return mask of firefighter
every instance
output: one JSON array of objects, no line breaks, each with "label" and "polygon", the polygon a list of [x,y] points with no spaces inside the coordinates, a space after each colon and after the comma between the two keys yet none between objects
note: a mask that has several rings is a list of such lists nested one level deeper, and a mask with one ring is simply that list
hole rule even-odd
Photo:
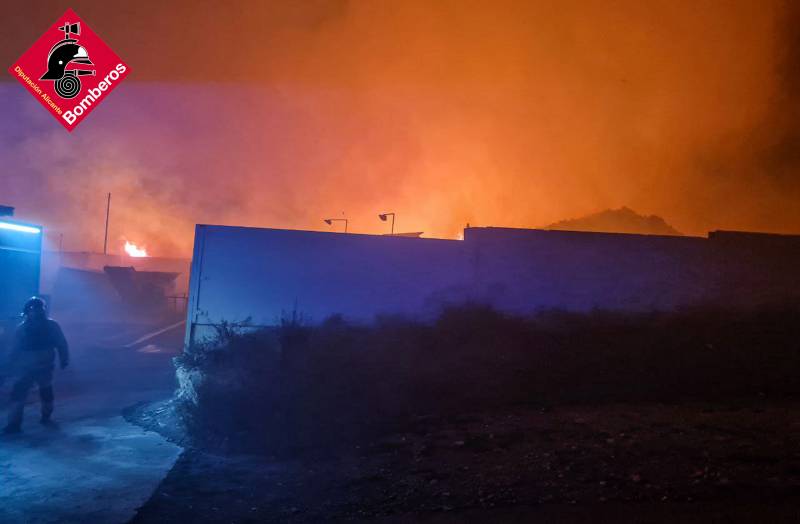
[{"label": "firefighter", "polygon": [[24,321],[16,328],[9,364],[16,378],[11,391],[11,405],[4,433],[20,433],[24,408],[28,393],[34,383],[38,386],[41,403],[41,423],[47,426],[56,427],[51,418],[53,410],[54,397],[52,383],[56,351],[62,370],[69,365],[68,344],[58,323],[47,316],[45,303],[40,297],[32,297],[25,303],[23,311]]}]

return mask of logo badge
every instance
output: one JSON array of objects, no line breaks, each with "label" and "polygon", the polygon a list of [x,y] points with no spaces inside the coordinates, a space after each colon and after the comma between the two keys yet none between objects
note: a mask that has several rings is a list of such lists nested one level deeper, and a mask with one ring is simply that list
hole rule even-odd
[{"label": "logo badge", "polygon": [[8,69],[68,131],[72,131],[129,73],[130,68],[70,9]]}]

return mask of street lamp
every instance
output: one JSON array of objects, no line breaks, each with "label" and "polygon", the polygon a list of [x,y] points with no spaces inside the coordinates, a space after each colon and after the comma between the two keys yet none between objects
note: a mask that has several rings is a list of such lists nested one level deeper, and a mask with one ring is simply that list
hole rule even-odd
[{"label": "street lamp", "polygon": [[348,223],[348,219],[344,218],[326,218],[328,219],[324,219],[324,222],[329,225],[331,225],[335,221],[343,221],[344,223],[344,232],[347,233]]},{"label": "street lamp", "polygon": [[387,221],[387,218],[390,214],[392,218],[391,229],[391,233],[393,236],[394,232],[395,214],[396,213],[392,212],[390,213],[386,213],[380,214],[378,215],[381,221]]}]

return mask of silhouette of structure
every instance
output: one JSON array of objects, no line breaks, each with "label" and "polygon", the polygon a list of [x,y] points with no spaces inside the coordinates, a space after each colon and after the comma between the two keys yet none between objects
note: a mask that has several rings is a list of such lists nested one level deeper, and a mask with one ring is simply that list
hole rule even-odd
[{"label": "silhouette of structure", "polygon": [[404,315],[419,319],[433,318],[444,306],[472,302],[487,304],[505,312],[527,314],[546,309],[588,311],[596,308],[623,311],[671,310],[689,306],[755,307],[767,303],[800,299],[800,236],[715,231],[707,237],[666,236],[479,227],[465,228],[463,241],[404,237],[197,225],[189,291],[186,343],[205,339],[222,322],[245,322],[253,326],[277,325],[287,312],[299,312],[307,322],[319,322],[334,314],[354,321],[369,322],[377,315]]}]

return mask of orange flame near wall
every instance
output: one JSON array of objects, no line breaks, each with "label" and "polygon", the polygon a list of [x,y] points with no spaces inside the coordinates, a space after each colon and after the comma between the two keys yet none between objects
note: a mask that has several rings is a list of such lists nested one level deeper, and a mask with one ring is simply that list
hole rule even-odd
[{"label": "orange flame near wall", "polygon": [[135,244],[131,242],[126,240],[124,247],[125,252],[130,256],[138,258],[145,257],[149,256],[145,248],[143,247],[139,247]]}]

